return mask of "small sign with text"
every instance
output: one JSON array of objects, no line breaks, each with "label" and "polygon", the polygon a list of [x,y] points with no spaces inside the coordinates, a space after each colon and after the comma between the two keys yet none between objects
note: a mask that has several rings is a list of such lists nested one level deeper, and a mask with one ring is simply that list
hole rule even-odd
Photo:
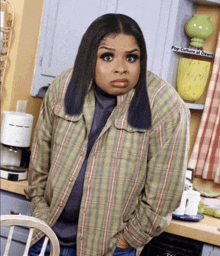
[{"label": "small sign with text", "polygon": [[214,54],[213,53],[205,52],[201,50],[193,49],[182,47],[180,47],[172,46],[171,49],[176,52],[185,53],[199,55],[207,57],[214,58]]}]

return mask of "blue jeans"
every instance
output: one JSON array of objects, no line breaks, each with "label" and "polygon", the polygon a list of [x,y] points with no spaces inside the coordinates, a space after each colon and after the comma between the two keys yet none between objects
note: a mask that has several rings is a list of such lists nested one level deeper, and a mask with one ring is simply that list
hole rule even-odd
[{"label": "blue jeans", "polygon": [[[127,249],[122,249],[117,247],[115,251],[114,252],[113,256],[135,256],[136,251],[135,249],[131,247]],[[44,238],[42,238],[35,244],[30,248],[28,256],[38,256],[41,250],[41,248],[43,244]],[[60,250],[60,256],[76,256],[76,252],[73,248],[63,247],[61,245]],[[46,248],[45,256],[49,256],[50,252],[50,245],[49,242]]]},{"label": "blue jeans", "polygon": [[135,256],[136,254],[136,249],[135,249],[131,247],[127,249],[122,249],[120,248],[118,246],[114,252],[113,256]]},{"label": "blue jeans", "polygon": [[[29,253],[28,256],[38,256],[40,252],[44,241],[44,237],[42,238],[29,249]],[[75,249],[66,247],[62,247],[61,245],[60,250],[60,256],[76,256],[76,252]],[[48,242],[45,253],[45,256],[49,256],[50,254],[50,243]]]}]

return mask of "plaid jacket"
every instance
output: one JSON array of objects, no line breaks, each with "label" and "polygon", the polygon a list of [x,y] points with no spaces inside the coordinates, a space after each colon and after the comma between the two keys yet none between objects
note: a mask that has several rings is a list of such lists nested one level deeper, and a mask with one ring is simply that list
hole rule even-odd
[{"label": "plaid jacket", "polygon": [[[179,205],[184,185],[185,172],[187,165],[187,159],[189,131],[189,112],[175,90],[168,84],[150,72],[148,72],[148,91],[152,112],[152,129],[148,130],[133,128],[127,122],[128,109],[135,90],[129,91],[126,95],[117,96],[117,105],[108,119],[97,140],[94,144],[89,157],[85,175],[84,188],[79,217],[77,239],[77,256],[112,255],[116,247],[119,235],[122,231],[125,238],[132,247],[140,249],[153,237],[163,232],[170,223],[172,211]],[[50,226],[54,225],[65,205],[85,157],[89,132],[91,128],[95,106],[94,90],[90,90],[86,97],[82,113],[78,116],[69,116],[65,114],[63,100],[73,69],[68,69],[55,79],[53,83],[49,88],[43,101],[34,137],[29,174],[29,185],[25,190],[26,196],[32,201],[34,216],[46,221]],[[42,233],[36,233],[32,241],[35,242],[41,237]]]}]

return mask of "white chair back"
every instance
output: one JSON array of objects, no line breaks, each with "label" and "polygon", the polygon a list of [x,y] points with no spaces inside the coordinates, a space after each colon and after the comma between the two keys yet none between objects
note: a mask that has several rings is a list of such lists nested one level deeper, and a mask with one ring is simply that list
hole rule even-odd
[{"label": "white chair back", "polygon": [[3,256],[8,256],[9,251],[12,239],[14,228],[16,226],[22,226],[29,227],[29,232],[23,256],[28,256],[28,252],[30,247],[34,229],[37,229],[42,231],[45,235],[45,237],[43,245],[40,253],[39,256],[44,256],[46,248],[48,241],[50,241],[51,249],[50,256],[59,256],[60,252],[60,249],[59,242],[56,235],[52,229],[44,222],[37,218],[23,215],[1,215],[0,222],[1,226],[10,226],[10,228],[5,249]]}]

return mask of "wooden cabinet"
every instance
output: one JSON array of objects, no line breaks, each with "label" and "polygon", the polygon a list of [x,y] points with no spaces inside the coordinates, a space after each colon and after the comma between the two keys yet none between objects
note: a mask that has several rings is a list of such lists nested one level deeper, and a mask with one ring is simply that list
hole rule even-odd
[{"label": "wooden cabinet", "polygon": [[[215,1],[203,1],[203,4],[196,4],[197,11],[196,13],[198,14],[210,16],[212,23],[213,21],[214,31],[210,38],[206,39],[204,45],[204,51],[206,52],[213,53],[213,57],[214,57],[216,45],[217,43],[217,37],[219,32],[220,22],[220,3],[211,4],[208,2],[217,2]],[[196,102],[198,108],[192,109],[194,108],[190,107],[191,111],[190,133],[190,143],[189,158],[190,158],[195,142],[200,123],[202,117],[203,111],[201,111],[202,105],[200,104],[205,104],[207,92],[209,84],[209,82],[208,82],[205,89],[203,95]],[[195,58],[207,61],[214,62],[214,58],[211,58],[200,55],[196,56],[197,55],[194,55],[190,58]],[[199,184],[200,187],[206,185],[204,184]],[[210,76],[211,78],[212,69],[210,71]],[[214,189],[212,184],[210,188]],[[177,44],[176,46],[182,46]],[[200,1],[196,1],[197,3]]]},{"label": "wooden cabinet", "polygon": [[48,87],[54,78],[64,70],[74,65],[74,62],[82,36],[91,22],[99,16],[108,13],[120,13],[128,15],[137,21],[143,31],[147,46],[148,58],[147,68],[172,84],[175,84],[175,68],[177,57],[171,50],[172,45],[175,45],[175,42],[181,42],[181,45],[186,46],[187,42],[186,38],[182,36],[183,32],[183,28],[186,18],[190,18],[192,13],[195,12],[195,5],[187,0],[166,0],[168,1],[157,0],[149,2],[145,0],[140,0],[136,2],[132,0],[98,0],[90,1],[86,0],[82,1],[56,0],[45,0],[43,14],[39,45],[32,91],[32,96],[43,96],[43,93],[39,94],[40,89]]},{"label": "wooden cabinet", "polygon": [[[1,190],[1,215],[9,215],[12,213],[10,212],[18,213],[26,215],[31,215],[32,213],[32,208],[31,203],[27,200],[26,200],[25,196],[20,195]],[[22,252],[24,251],[24,248],[27,240],[28,232],[27,228],[21,227],[16,227],[14,231],[11,247],[8,256],[22,256]],[[0,255],[4,255],[3,254],[6,243],[9,231],[9,227],[5,226],[1,226],[0,237],[0,242],[1,246],[0,251]]]},{"label": "wooden cabinet", "polygon": [[[189,49],[189,44],[190,38],[186,35],[184,31],[185,31],[184,26],[182,29],[182,33],[187,39],[188,37],[188,44],[186,48],[185,45],[180,44],[180,42],[175,42],[175,43],[172,47],[172,49],[178,57],[178,59],[181,57],[188,58],[205,61],[213,63],[214,59],[215,48],[216,44],[216,40],[219,29],[219,24],[218,17],[220,17],[220,4],[219,0],[203,0],[205,1],[199,0],[189,0],[194,3],[196,7],[196,13],[199,14],[206,15],[210,17],[213,24],[214,30],[214,31],[211,37],[205,40],[204,49],[204,50]],[[196,102],[192,103],[187,103],[188,108],[192,110],[192,111],[199,110],[203,110],[206,97],[206,94],[208,89],[209,79],[208,80],[204,93]],[[210,70],[210,75],[209,77],[210,79],[212,71],[212,67]],[[199,115],[201,115],[203,111],[201,111]],[[176,67],[177,69],[178,64],[178,62]],[[199,112],[194,112],[197,113]]]}]

